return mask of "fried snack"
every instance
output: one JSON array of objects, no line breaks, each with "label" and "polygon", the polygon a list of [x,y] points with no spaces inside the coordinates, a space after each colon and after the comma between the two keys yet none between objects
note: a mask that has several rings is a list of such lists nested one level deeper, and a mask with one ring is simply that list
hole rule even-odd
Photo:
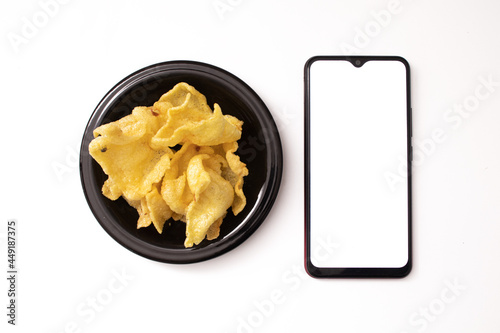
[{"label": "fried snack", "polygon": [[179,83],[150,107],[141,106],[134,108],[131,114],[116,121],[100,126],[94,130],[94,138],[89,146],[89,153],[101,166],[108,177],[102,188],[103,195],[113,201],[122,196],[138,213],[137,229],[152,225],[161,234],[168,219],[186,222],[186,237],[184,247],[191,247],[198,244],[204,239],[212,240],[219,236],[221,224],[231,206],[233,215],[239,214],[246,205],[246,198],[243,192],[243,178],[248,175],[248,169],[236,154],[242,129],[243,122],[233,116],[223,115],[219,104],[214,104],[214,112],[207,104],[205,96],[186,83]]},{"label": "fried snack", "polygon": [[193,95],[188,95],[185,104],[178,107],[169,109],[167,122],[156,134],[151,141],[152,147],[159,149],[166,147],[171,147],[183,142],[188,142],[201,146],[210,146],[228,142],[234,142],[240,139],[242,122],[231,116],[224,116],[218,104],[215,104],[215,109],[214,113],[203,119],[196,121],[189,121],[183,120],[182,114],[187,113],[193,108],[188,104]]},{"label": "fried snack", "polygon": [[224,178],[229,180],[234,189],[235,193],[235,197],[232,206],[232,210],[234,215],[238,214],[242,211],[246,204],[246,198],[243,192],[243,184],[244,182],[243,177],[248,176],[248,170],[245,163],[241,162],[240,157],[235,154],[238,147],[237,141],[233,142],[225,143],[222,146],[225,153],[225,157],[229,166],[225,168],[223,176]]},{"label": "fried snack", "polygon": [[209,153],[213,152],[213,149],[209,147],[199,147],[188,142],[183,145],[182,148],[175,153],[171,161],[171,167],[167,169],[163,178],[161,193],[164,200],[169,205],[173,212],[182,216],[186,215],[188,205],[190,204],[193,199],[193,194],[188,186],[186,173],[190,160],[199,153]]},{"label": "fried snack", "polygon": [[205,237],[211,225],[224,215],[233,202],[234,196],[234,190],[229,181],[226,180],[220,175],[221,171],[210,168],[207,163],[203,163],[204,160],[211,158],[216,155],[202,154],[198,154],[190,160],[187,171],[187,182],[194,197],[187,208],[186,215],[186,234],[185,247],[190,247],[194,244],[199,244]]},{"label": "fried snack", "polygon": [[156,149],[151,148],[149,142],[160,126],[157,118],[151,112],[151,108],[135,107],[131,114],[117,121],[100,126],[94,130],[94,138],[89,145],[89,151],[91,155],[101,166],[103,170],[108,176],[102,190],[103,194],[111,200],[115,200],[122,195],[129,200],[139,200],[151,191],[153,184],[160,182],[165,172],[170,166],[170,157],[174,153],[167,147]]}]

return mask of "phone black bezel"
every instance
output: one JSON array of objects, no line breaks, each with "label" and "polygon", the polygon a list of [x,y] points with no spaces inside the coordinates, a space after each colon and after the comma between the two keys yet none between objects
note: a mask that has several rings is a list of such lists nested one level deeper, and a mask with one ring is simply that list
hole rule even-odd
[{"label": "phone black bezel", "polygon": [[[305,240],[305,269],[310,276],[317,278],[399,278],[407,276],[410,272],[412,268],[412,190],[411,172],[412,150],[411,138],[412,136],[412,119],[410,73],[410,66],[407,60],[399,56],[315,56],[310,58],[306,63],[304,69],[304,159],[305,174],[304,176],[305,200],[305,230],[304,234]],[[329,267],[327,268],[314,266],[311,261],[310,236],[310,211],[311,207],[310,202],[310,68],[314,62],[323,60],[334,61],[349,61],[356,67],[360,67],[368,61],[398,61],[403,63],[406,69],[407,130],[407,168],[408,190],[408,261],[406,265],[400,268],[380,267]]]}]

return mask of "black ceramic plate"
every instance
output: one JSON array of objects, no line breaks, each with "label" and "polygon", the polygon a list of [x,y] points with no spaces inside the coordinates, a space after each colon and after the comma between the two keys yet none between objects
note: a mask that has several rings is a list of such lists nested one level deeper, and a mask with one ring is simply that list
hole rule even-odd
[{"label": "black ceramic plate", "polygon": [[[237,77],[226,71],[208,64],[189,61],[172,61],[146,67],[126,77],[108,92],[95,109],[87,125],[82,141],[80,156],[80,176],[86,199],[96,219],[111,237],[128,249],[147,258],[161,262],[176,263],[189,263],[203,261],[220,255],[234,248],[243,242],[262,224],[269,212],[277,196],[282,174],[282,151],[280,137],[275,123],[265,104],[251,88]],[[220,236],[215,240],[209,241],[205,240],[191,248],[184,248],[185,226],[183,222],[170,220],[166,223],[162,234],[158,234],[152,225],[146,228],[136,229],[138,213],[121,198],[113,202],[102,195],[101,188],[107,177],[99,166],[88,153],[88,146],[93,137],[92,131],[100,125],[117,120],[130,113],[135,106],[150,106],[163,94],[180,82],[186,82],[206,96],[209,105],[213,108],[214,103],[219,103],[224,114],[230,114],[244,121],[242,136],[239,142],[238,154],[249,170],[249,174],[244,180],[244,192],[247,198],[247,204],[243,211],[235,217],[230,209],[221,227]]]}]

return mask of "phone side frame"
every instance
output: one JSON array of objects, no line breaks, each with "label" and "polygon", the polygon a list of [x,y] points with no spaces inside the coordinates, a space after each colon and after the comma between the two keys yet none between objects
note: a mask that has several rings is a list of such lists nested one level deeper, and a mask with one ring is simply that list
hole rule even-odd
[{"label": "phone side frame", "polygon": [[[306,272],[312,277],[317,278],[401,278],[407,276],[413,268],[412,219],[412,157],[413,153],[412,144],[412,116],[410,66],[407,60],[399,56],[356,56],[314,56],[307,60],[304,67],[304,264]],[[311,204],[310,199],[311,190],[310,185],[310,172],[311,168],[310,163],[310,70],[313,63],[321,60],[348,61],[357,67],[362,66],[365,62],[373,60],[380,61],[398,61],[404,64],[406,71],[406,98],[407,152],[406,152],[408,191],[407,195],[408,201],[408,262],[402,267],[397,268],[387,267],[331,267],[327,268],[321,267],[317,267],[311,262],[310,233]]]}]

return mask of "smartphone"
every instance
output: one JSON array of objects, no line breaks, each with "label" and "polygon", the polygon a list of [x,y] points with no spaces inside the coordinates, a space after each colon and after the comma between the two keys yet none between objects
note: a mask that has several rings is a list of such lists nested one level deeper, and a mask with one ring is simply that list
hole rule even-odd
[{"label": "smartphone", "polygon": [[403,277],[410,273],[412,265],[411,236],[411,162],[412,158],[411,131],[410,65],[404,58],[395,56],[316,56],[308,60],[305,65],[305,268],[312,277]]}]

